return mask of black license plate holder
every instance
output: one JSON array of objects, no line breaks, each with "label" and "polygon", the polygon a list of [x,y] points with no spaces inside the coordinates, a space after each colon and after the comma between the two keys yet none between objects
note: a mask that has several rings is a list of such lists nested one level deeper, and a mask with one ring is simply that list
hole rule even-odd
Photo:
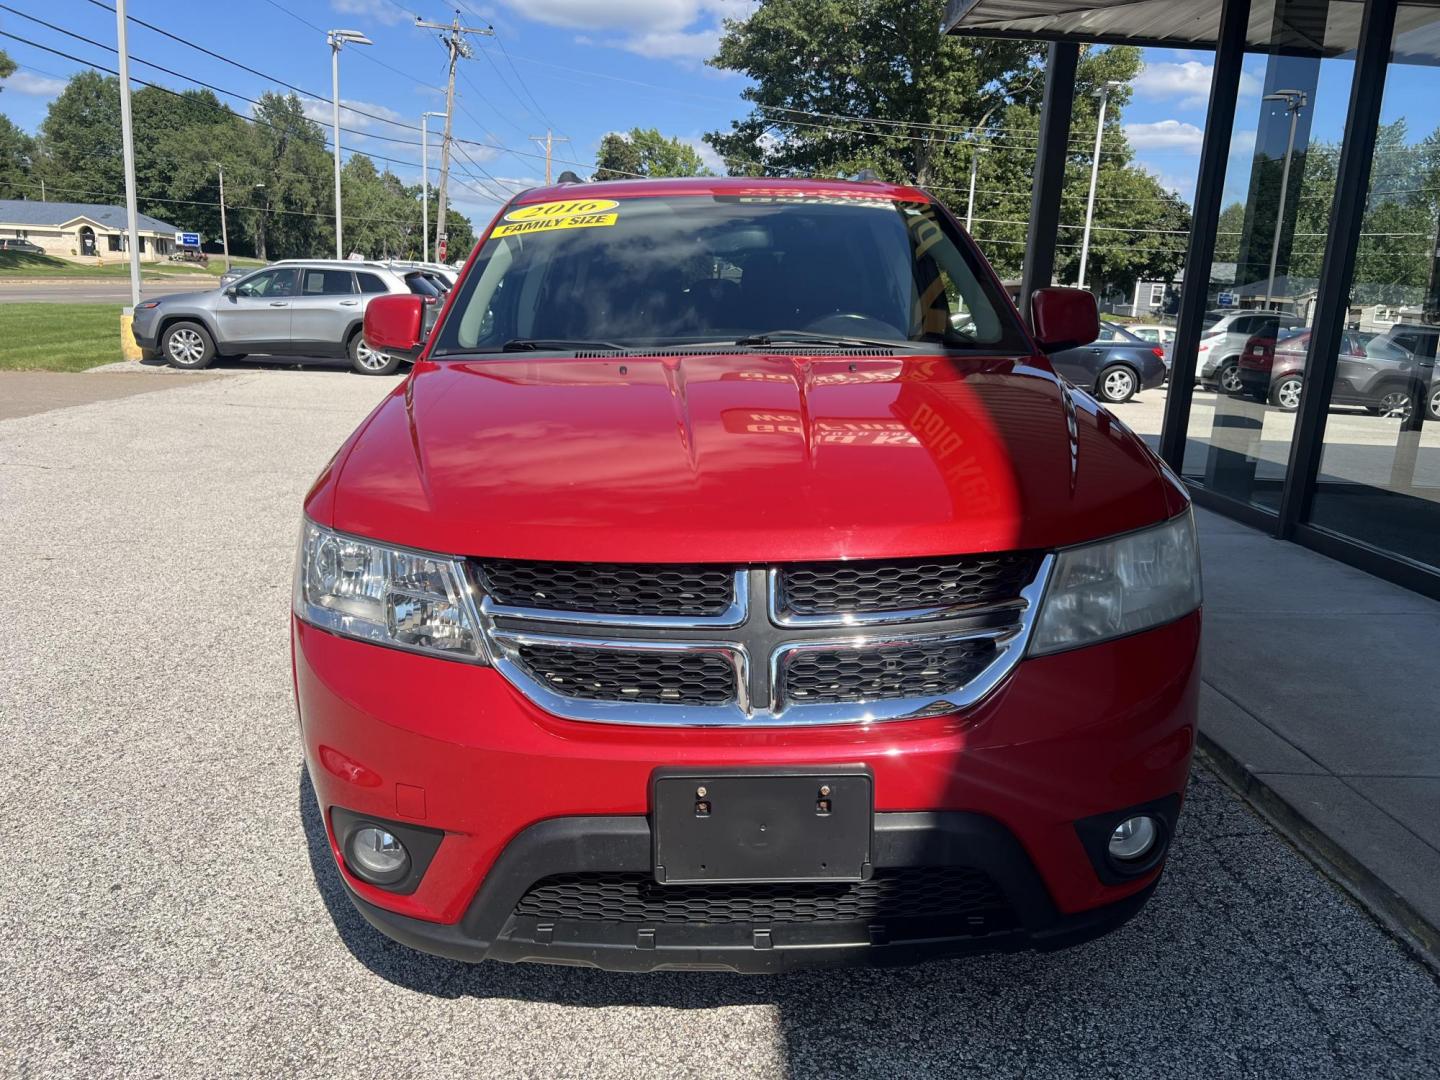
[{"label": "black license plate holder", "polygon": [[873,840],[873,777],[862,765],[828,768],[729,769],[705,771],[688,769],[659,769],[652,775],[651,818],[654,875],[658,884],[832,882],[857,882],[871,877]]}]

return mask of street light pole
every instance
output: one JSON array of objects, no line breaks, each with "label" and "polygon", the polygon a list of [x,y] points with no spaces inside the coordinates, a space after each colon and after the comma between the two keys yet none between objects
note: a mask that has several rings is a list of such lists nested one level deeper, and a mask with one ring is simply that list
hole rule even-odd
[{"label": "street light pole", "polygon": [[231,262],[228,241],[228,231],[226,219],[225,193],[223,169],[223,163],[217,163],[219,179],[219,197],[222,234],[222,241],[225,263],[225,268],[227,272],[231,270]]},{"label": "street light pole", "polygon": [[141,292],[137,218],[138,214],[130,87],[128,68],[128,53],[126,0],[116,0],[117,36],[122,133],[123,164],[125,177],[127,222],[132,300],[132,307],[140,304]]},{"label": "street light pole", "polygon": [[1307,105],[1307,94],[1300,90],[1280,90],[1264,96],[1263,101],[1284,101],[1286,110],[1290,115],[1290,124],[1286,151],[1282,171],[1282,177],[1274,230],[1264,306],[1264,310],[1269,311],[1272,299],[1288,191],[1288,185],[1293,149],[1297,131],[1299,113]]},{"label": "street light pole", "polygon": [[445,116],[446,113],[435,111],[422,112],[422,249],[423,261],[429,262],[429,215],[428,210],[429,202],[428,191],[429,185],[428,162],[428,118],[433,117]]},{"label": "street light pole", "polygon": [[340,50],[347,43],[369,45],[373,42],[360,31],[339,29],[327,31],[327,40],[332,50],[332,129],[334,168],[334,187],[336,259],[343,259],[341,175],[339,63]]},{"label": "street light pole", "polygon": [[1121,84],[1117,81],[1107,81],[1098,92],[1100,102],[1098,111],[1097,126],[1085,222],[1083,233],[1077,286],[1084,289],[1093,217],[1093,211],[1096,193],[1106,112],[1110,91]]}]

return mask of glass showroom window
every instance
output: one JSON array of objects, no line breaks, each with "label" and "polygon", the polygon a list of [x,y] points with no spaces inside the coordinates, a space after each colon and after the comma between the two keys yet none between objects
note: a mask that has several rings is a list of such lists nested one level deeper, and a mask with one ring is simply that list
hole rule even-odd
[{"label": "glass showroom window", "polygon": [[[1301,383],[1282,377],[1304,369],[1338,157],[1355,64],[1352,56],[1301,56],[1286,53],[1279,33],[1270,53],[1246,58],[1246,82],[1259,83],[1259,94],[1241,94],[1233,129],[1203,333],[1195,360],[1196,381],[1182,471],[1185,478],[1212,492],[1272,513],[1278,510],[1287,474]],[[1328,36],[1355,30],[1350,3],[1315,4]]]},{"label": "glass showroom window", "polygon": [[1383,96],[1380,125],[1349,293],[1346,344],[1338,358],[1326,415],[1322,454],[1308,518],[1310,525],[1432,569],[1440,569],[1440,381],[1435,370],[1440,335],[1440,169],[1440,121],[1431,105],[1440,89],[1440,9],[1401,4]]}]

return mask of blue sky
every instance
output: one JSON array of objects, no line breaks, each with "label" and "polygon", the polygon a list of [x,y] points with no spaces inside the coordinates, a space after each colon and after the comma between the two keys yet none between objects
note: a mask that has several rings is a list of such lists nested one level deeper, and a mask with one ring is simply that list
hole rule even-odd
[{"label": "blue sky", "polygon": [[[699,136],[744,114],[742,77],[705,68],[724,17],[748,11],[748,0],[461,0],[461,16],[472,25],[494,24],[496,38],[474,38],[476,56],[461,64],[455,134],[489,145],[467,148],[473,159],[456,165],[470,175],[452,197],[480,225],[495,209],[495,195],[543,180],[541,150],[528,138],[551,127],[571,139],[555,155],[588,168],[605,132],[652,125],[704,148]],[[443,109],[444,50],[433,33],[412,26],[416,13],[432,21],[446,21],[456,0],[255,0],[226,4],[188,0],[130,0],[130,14],[251,67],[320,94],[329,94],[329,53],[322,30],[341,27],[365,31],[376,45],[346,48],[341,60],[341,98],[371,116],[346,114],[343,144],[398,160],[389,166],[412,183],[419,178],[418,133],[374,118],[417,124],[422,111]],[[1141,163],[1188,199],[1193,191],[1210,77],[1210,54],[1151,49],[1124,120]],[[21,66],[0,95],[0,109],[25,129],[35,130],[66,77],[85,66],[10,39],[0,43]],[[138,27],[131,28],[131,55],[253,98],[273,84]],[[114,42],[114,14],[86,0],[10,0],[12,6],[98,41]],[[1254,131],[1260,114],[1265,58],[1253,57],[1243,80],[1227,197],[1243,194]],[[1338,139],[1348,98],[1351,63],[1325,61],[1315,104],[1313,138]],[[114,54],[6,13],[0,13],[0,29],[103,65],[114,66]],[[1428,70],[1393,71],[1386,99],[1387,120],[1434,93]],[[191,84],[132,61],[133,76],[180,88]],[[313,114],[329,126],[328,106],[312,101]],[[1411,137],[1428,134],[1428,123],[1415,119]],[[243,101],[224,99],[240,112],[249,108]]]}]

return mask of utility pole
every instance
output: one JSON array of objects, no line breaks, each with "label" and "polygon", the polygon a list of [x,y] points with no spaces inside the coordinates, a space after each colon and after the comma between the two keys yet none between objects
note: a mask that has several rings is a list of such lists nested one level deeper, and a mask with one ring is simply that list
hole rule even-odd
[{"label": "utility pole", "polygon": [[334,178],[334,190],[336,259],[344,259],[342,231],[340,112],[341,104],[339,85],[339,53],[344,44],[371,45],[372,41],[359,31],[339,29],[327,31],[327,40],[332,50],[332,127]]},{"label": "utility pole", "polygon": [[231,262],[228,244],[228,231],[226,221],[225,193],[223,169],[223,163],[217,163],[219,179],[219,195],[222,236],[222,242],[224,254],[226,272],[231,270]]},{"label": "utility pole", "polygon": [[1121,85],[1118,81],[1109,81],[1102,86],[1098,93],[1100,101],[1098,112],[1097,127],[1085,223],[1083,234],[1077,286],[1084,289],[1089,250],[1093,213],[1101,154],[1101,148],[1108,98],[1111,90]]},{"label": "utility pole", "polygon": [[428,137],[428,118],[433,117],[445,116],[445,113],[437,111],[425,111],[422,116],[422,261],[429,262],[429,208]]},{"label": "utility pole", "polygon": [[141,292],[137,219],[138,215],[130,87],[128,68],[128,53],[126,0],[116,0],[117,34],[122,132],[123,165],[125,174],[127,222],[132,300],[132,307],[140,304]]},{"label": "utility pole", "polygon": [[555,137],[549,128],[544,136],[530,136],[532,140],[543,145],[545,150],[545,178],[547,186],[552,183],[552,152],[554,143],[570,142],[568,137]]},{"label": "utility pole", "polygon": [[449,58],[444,131],[441,154],[440,176],[437,195],[436,244],[437,260],[444,262],[447,254],[446,239],[448,204],[448,176],[452,133],[455,78],[457,61],[461,57],[469,58],[474,54],[464,35],[471,34],[493,36],[493,27],[478,28],[462,26],[458,11],[450,24],[443,24],[426,21],[417,16],[415,23],[416,27],[442,31],[441,41],[446,46]]}]

